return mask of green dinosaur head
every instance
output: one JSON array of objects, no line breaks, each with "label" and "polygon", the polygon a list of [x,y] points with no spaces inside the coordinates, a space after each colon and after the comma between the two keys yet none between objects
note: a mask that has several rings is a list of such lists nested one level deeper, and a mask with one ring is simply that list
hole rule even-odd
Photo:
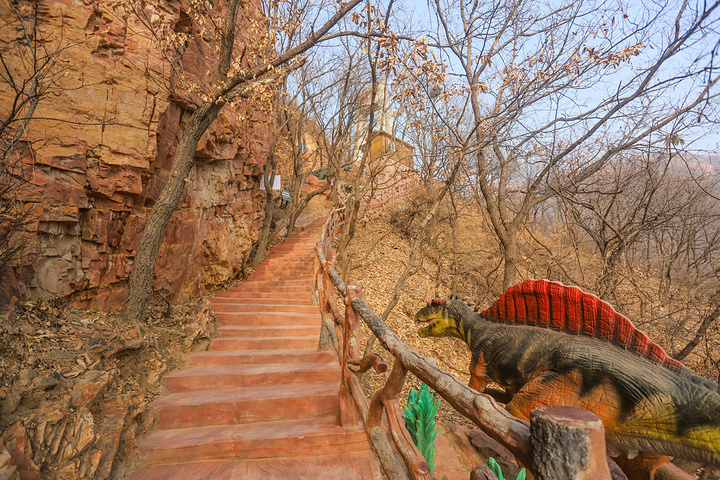
[{"label": "green dinosaur head", "polygon": [[428,305],[417,312],[415,320],[421,327],[418,331],[419,337],[438,337],[449,336],[461,339],[466,341],[464,318],[473,312],[465,302],[455,299],[433,299]]}]

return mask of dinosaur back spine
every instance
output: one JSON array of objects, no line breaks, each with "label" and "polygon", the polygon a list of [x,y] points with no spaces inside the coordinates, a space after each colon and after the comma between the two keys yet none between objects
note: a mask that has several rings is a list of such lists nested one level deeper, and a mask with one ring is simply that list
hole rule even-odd
[{"label": "dinosaur back spine", "polygon": [[584,292],[578,288],[544,280],[527,280],[510,288],[490,307],[479,314],[494,322],[510,324],[529,325],[545,328],[549,328],[573,334],[595,337],[610,342],[673,370],[685,369],[684,365],[668,356],[661,347],[653,342],[642,332],[636,328],[628,318],[615,311],[611,305],[590,294]]}]

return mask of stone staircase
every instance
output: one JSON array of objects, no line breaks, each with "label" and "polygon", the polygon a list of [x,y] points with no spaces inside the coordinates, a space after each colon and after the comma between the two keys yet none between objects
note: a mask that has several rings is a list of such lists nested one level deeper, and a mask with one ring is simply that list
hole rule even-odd
[{"label": "stone staircase", "polygon": [[187,355],[186,367],[168,374],[163,381],[167,394],[158,398],[151,406],[156,420],[152,431],[139,441],[132,469],[125,478],[129,480],[334,479],[382,479],[363,427],[337,427],[340,369],[335,352],[317,352],[320,324],[319,308],[310,301],[314,259],[313,248],[319,236],[318,228],[311,228],[275,248],[248,280],[215,297],[211,304],[218,320],[221,337],[213,340],[208,351]]}]

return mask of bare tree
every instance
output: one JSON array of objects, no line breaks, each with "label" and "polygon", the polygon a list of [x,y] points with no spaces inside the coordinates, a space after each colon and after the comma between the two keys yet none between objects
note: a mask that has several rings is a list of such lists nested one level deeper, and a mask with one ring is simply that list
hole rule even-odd
[{"label": "bare tree", "polygon": [[[584,286],[612,303],[634,319],[636,323],[665,332],[662,336],[677,359],[686,359],[701,342],[711,341],[710,332],[720,315],[717,303],[720,282],[718,266],[720,251],[720,209],[714,196],[718,188],[717,172],[701,170],[697,156],[683,163],[679,154],[667,149],[663,152],[620,156],[605,165],[604,169],[588,181],[558,193],[557,204],[548,207],[551,212],[533,226],[548,237],[554,232],[562,231],[561,238],[571,238],[582,259],[583,275],[572,282]],[[556,262],[564,272],[572,271],[571,261],[549,254],[546,259]],[[557,226],[557,218],[566,218],[561,228]],[[687,171],[686,162],[693,163],[692,172]],[[540,236],[536,235],[535,240],[541,244]]]},{"label": "bare tree", "polygon": [[[503,288],[513,285],[518,274],[519,236],[533,209],[561,191],[590,178],[620,152],[643,145],[661,144],[674,136],[690,135],[697,120],[710,111],[708,106],[715,97],[718,75],[710,60],[702,55],[706,50],[704,32],[716,26],[718,2],[666,4],[636,11],[636,18],[604,1],[574,0],[553,7],[533,0],[515,0],[510,2],[472,3],[436,0],[433,4],[437,27],[428,45],[446,68],[444,90],[433,103],[437,114],[452,131],[458,144],[468,144],[467,169],[478,205],[485,209],[502,251],[504,262]],[[409,85],[421,76],[408,66],[407,72],[398,76],[395,85]]]},{"label": "bare tree", "polygon": [[[290,237],[294,233],[297,220],[307,207],[313,198],[328,191],[332,185],[337,171],[328,161],[328,155],[323,146],[323,139],[324,133],[309,115],[308,104],[312,104],[312,100],[304,95],[306,89],[301,89],[297,108],[293,109],[288,119],[288,136],[290,163],[292,170],[289,188],[290,197],[289,212],[286,229],[286,237]],[[324,179],[326,184],[305,192],[306,181],[313,171]],[[320,166],[324,164],[328,164],[323,170]]]},{"label": "bare tree", "polygon": [[272,134],[262,179],[265,192],[265,202],[263,223],[260,236],[255,248],[255,254],[252,261],[253,266],[257,266],[265,257],[274,217],[275,207],[275,201],[273,191],[274,180],[277,172],[277,156],[282,133],[287,127],[288,122],[286,109],[280,103],[281,92],[277,92],[274,98],[272,122]]},{"label": "bare tree", "polygon": [[653,231],[658,231],[689,208],[698,200],[698,189],[668,191],[670,181],[668,177],[670,166],[673,162],[672,156],[648,155],[633,156],[628,153],[619,155],[605,165],[604,170],[594,176],[592,181],[570,187],[558,193],[561,209],[560,213],[568,218],[569,223],[582,230],[592,241],[600,259],[600,270],[594,280],[593,290],[602,298],[613,300],[618,282],[616,274],[622,263],[626,253],[632,246],[647,240],[646,233]]}]

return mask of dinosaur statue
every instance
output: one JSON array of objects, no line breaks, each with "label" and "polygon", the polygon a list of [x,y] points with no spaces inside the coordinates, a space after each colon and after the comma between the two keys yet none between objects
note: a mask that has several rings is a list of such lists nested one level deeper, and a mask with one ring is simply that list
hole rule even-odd
[{"label": "dinosaur statue", "polygon": [[422,324],[418,332],[421,337],[453,336],[466,342],[472,352],[470,387],[482,392],[490,380],[502,385],[511,398],[505,408],[516,417],[529,420],[530,411],[535,407],[551,404],[579,406],[595,413],[604,422],[609,453],[613,456],[625,453],[632,459],[639,452],[651,452],[657,459],[666,454],[720,467],[720,385],[694,374],[679,362],[671,358],[628,320],[605,302],[576,288],[544,280],[527,280],[509,289],[488,309],[479,313],[464,301],[456,299],[432,300],[416,314],[415,321]]}]

